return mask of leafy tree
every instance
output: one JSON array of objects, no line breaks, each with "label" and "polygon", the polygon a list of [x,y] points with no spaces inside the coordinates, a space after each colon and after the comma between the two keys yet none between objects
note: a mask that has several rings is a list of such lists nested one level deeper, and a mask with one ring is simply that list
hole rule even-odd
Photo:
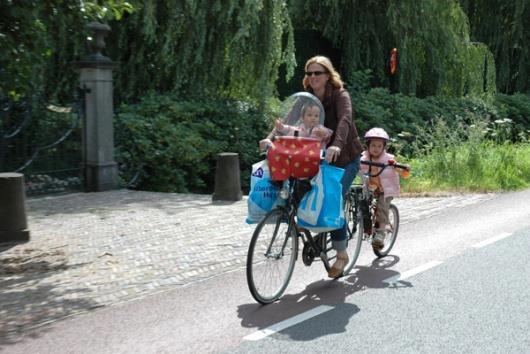
[{"label": "leafy tree", "polygon": [[17,1],[8,0],[0,2],[0,10],[2,17],[0,24],[0,95],[8,96],[14,99],[18,99],[30,92],[35,96],[63,99],[70,97],[77,82],[77,76],[72,68],[71,62],[84,55],[85,30],[84,25],[91,20],[105,20],[122,17],[123,13],[133,11],[132,5],[122,0],[96,1],[69,1],[55,0],[51,1],[23,0]]},{"label": "leafy tree", "polygon": [[488,45],[495,58],[497,75],[497,86],[501,92],[507,93],[522,92],[530,92],[530,0],[513,0],[509,1],[497,0],[460,0],[463,8],[469,17],[471,29],[471,37],[475,40],[483,42]]},{"label": "leafy tree", "polygon": [[291,0],[291,11],[296,28],[309,28],[319,30],[342,51],[342,72],[347,78],[358,70],[371,69],[379,83],[387,84],[387,60],[390,50],[396,46],[399,52],[398,86],[400,92],[417,96],[445,95],[458,97],[467,94],[492,97],[495,92],[494,81],[484,85],[484,77],[490,77],[495,67],[486,47],[470,41],[467,17],[455,0],[394,1],[360,0],[349,1],[319,0]]},{"label": "leafy tree", "polygon": [[183,1],[159,0],[146,2],[138,12],[127,16],[125,21],[112,25],[117,39],[111,51],[112,57],[121,63],[117,76],[117,89],[125,100],[138,99],[146,90],[173,91],[183,95],[214,94],[222,93],[234,97],[245,97],[263,99],[274,94],[280,64],[287,63],[287,76],[291,76],[294,68],[294,48],[292,27],[285,2],[272,0],[259,1],[249,0],[197,0]]}]

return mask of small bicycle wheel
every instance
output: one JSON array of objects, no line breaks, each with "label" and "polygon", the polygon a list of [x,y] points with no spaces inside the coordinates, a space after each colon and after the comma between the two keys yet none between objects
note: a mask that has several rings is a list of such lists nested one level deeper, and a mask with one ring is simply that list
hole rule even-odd
[{"label": "small bicycle wheel", "polygon": [[247,257],[246,273],[248,286],[251,293],[255,300],[263,304],[271,303],[279,299],[283,294],[289,282],[293,272],[298,250],[298,240],[294,225],[289,229],[287,211],[279,208],[271,211],[264,218],[257,226],[254,232],[251,240]]},{"label": "small bicycle wheel", "polygon": [[347,246],[346,250],[348,254],[349,261],[345,268],[344,267],[343,275],[347,275],[351,271],[355,264],[359,256],[362,244],[363,236],[363,221],[361,211],[359,208],[358,215],[355,210],[355,206],[351,202],[349,198],[345,205],[347,228]]},{"label": "small bicycle wheel", "polygon": [[394,204],[390,204],[389,209],[389,222],[386,227],[386,234],[384,243],[385,245],[381,250],[372,249],[377,257],[380,258],[387,256],[392,248],[396,240],[399,228],[399,213],[397,208]]}]

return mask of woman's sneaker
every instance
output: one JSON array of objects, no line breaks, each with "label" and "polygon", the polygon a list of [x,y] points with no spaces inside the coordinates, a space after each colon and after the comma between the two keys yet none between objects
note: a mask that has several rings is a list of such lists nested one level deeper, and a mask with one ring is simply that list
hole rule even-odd
[{"label": "woman's sneaker", "polygon": [[385,247],[384,246],[385,234],[386,234],[385,230],[377,230],[373,238],[372,243],[372,247],[377,250],[380,250]]}]

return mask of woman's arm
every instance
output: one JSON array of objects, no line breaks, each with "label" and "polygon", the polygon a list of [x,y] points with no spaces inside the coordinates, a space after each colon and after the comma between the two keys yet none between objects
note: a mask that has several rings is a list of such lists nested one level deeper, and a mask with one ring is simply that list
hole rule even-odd
[{"label": "woman's arm", "polygon": [[351,128],[352,121],[352,109],[350,96],[347,90],[343,90],[339,92],[335,101],[337,118],[337,126],[334,140],[332,141],[331,145],[343,149],[348,137],[349,132]]}]

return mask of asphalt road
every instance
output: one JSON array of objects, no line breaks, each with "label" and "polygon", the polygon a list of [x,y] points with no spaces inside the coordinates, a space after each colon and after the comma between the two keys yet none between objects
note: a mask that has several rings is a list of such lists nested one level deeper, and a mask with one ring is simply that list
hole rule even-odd
[{"label": "asphalt road", "polygon": [[34,336],[28,335],[20,342],[0,346],[0,351],[8,353],[194,353],[217,352],[370,352],[495,352],[524,353],[530,349],[530,276],[528,257],[530,246],[530,190],[501,194],[492,199],[465,209],[453,209],[423,220],[402,225],[392,256],[377,262],[368,247],[364,246],[358,265],[352,274],[338,281],[328,280],[322,266],[317,263],[308,268],[299,261],[290,285],[281,301],[265,306],[257,305],[248,292],[244,270],[223,274],[193,285],[179,288],[122,305],[106,308],[78,317],[52,324]]}]

